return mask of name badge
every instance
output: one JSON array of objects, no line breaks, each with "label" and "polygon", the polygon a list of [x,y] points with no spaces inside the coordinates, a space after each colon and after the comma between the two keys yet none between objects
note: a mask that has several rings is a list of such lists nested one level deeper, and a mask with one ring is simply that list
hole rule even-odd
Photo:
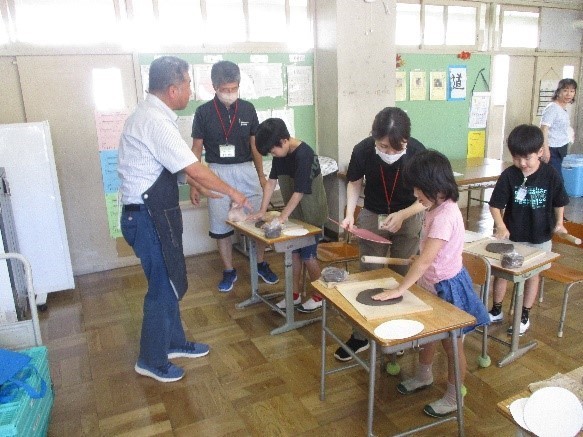
[{"label": "name badge", "polygon": [[220,157],[223,158],[230,158],[235,157],[235,146],[230,144],[219,145]]},{"label": "name badge", "polygon": [[524,186],[520,186],[516,194],[516,200],[517,200],[521,201],[525,199],[527,192],[527,188]]}]

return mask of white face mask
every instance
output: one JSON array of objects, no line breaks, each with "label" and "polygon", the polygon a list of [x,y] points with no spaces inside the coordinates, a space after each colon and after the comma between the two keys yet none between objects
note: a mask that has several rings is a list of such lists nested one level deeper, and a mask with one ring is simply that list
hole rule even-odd
[{"label": "white face mask", "polygon": [[392,164],[399,160],[402,156],[406,154],[406,148],[404,148],[401,152],[394,154],[389,154],[382,152],[376,147],[375,146],[375,151],[378,156],[386,163],[388,164]]},{"label": "white face mask", "polygon": [[233,104],[238,98],[238,94],[237,92],[233,93],[221,93],[217,91],[217,96],[220,101],[228,107],[229,106]]}]

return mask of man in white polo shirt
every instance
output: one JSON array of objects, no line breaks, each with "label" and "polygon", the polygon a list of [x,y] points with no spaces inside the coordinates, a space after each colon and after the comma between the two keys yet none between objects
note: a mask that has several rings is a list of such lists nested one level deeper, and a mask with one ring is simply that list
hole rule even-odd
[{"label": "man in white polo shirt", "polygon": [[179,357],[199,357],[209,354],[209,345],[187,341],[180,318],[179,302],[188,288],[182,242],[182,218],[178,201],[177,173],[184,171],[190,184],[194,184],[205,193],[207,189],[229,196],[235,204],[251,207],[244,195],[221,180],[197,159],[180,135],[176,122],[177,117],[173,110],[185,109],[191,94],[188,64],[183,60],[169,55],[153,60],[149,72],[149,93],[127,120],[120,140],[118,170],[121,181],[120,188],[123,206],[121,228],[124,237],[140,260],[148,282],[148,290],[144,299],[143,318],[139,355],[135,368],[136,373],[164,382],[175,382],[184,376],[184,370],[168,360]]}]

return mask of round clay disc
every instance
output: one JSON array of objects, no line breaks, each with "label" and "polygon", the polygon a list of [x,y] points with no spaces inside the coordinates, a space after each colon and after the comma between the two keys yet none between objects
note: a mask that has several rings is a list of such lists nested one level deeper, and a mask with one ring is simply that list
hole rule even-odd
[{"label": "round clay disc", "polygon": [[501,253],[499,254],[509,253],[514,251],[514,246],[513,244],[505,243],[490,243],[485,246],[486,251],[494,253]]},{"label": "round clay disc", "polygon": [[396,298],[382,301],[380,300],[373,300],[371,297],[384,291],[386,289],[380,288],[373,288],[361,291],[356,297],[356,301],[362,304],[372,306],[384,306],[388,305],[395,304],[403,300],[403,295]]}]

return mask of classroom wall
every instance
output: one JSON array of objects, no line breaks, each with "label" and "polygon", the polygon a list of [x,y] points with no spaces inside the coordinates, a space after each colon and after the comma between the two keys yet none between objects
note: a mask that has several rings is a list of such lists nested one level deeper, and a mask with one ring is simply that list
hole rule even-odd
[{"label": "classroom wall", "polygon": [[[133,256],[119,257],[115,240],[109,238],[98,155],[91,89],[91,68],[120,67],[126,100],[131,106],[137,102],[138,62],[134,53],[107,54],[56,54],[55,50],[38,49],[29,54],[0,52],[0,72],[3,82],[0,110],[0,123],[50,120],[74,274],[94,272],[138,263]],[[369,132],[373,117],[382,107],[394,104],[394,0],[372,2],[341,0],[315,2],[317,43],[315,48],[316,124],[317,146],[321,154],[338,159],[341,169],[347,165],[352,147]],[[185,253],[192,254],[216,249],[213,243],[206,235],[208,227],[206,209],[190,207],[184,210],[185,232]],[[344,207],[343,188],[335,184],[327,188],[337,203],[336,214]],[[520,106],[520,99],[532,99],[531,95],[523,94],[515,103]],[[578,138],[583,138],[583,123],[579,123]],[[528,77],[519,72],[519,80],[529,82]],[[580,60],[581,53],[572,55]],[[583,111],[577,111],[581,120]],[[261,46],[254,49],[262,53]]]}]

